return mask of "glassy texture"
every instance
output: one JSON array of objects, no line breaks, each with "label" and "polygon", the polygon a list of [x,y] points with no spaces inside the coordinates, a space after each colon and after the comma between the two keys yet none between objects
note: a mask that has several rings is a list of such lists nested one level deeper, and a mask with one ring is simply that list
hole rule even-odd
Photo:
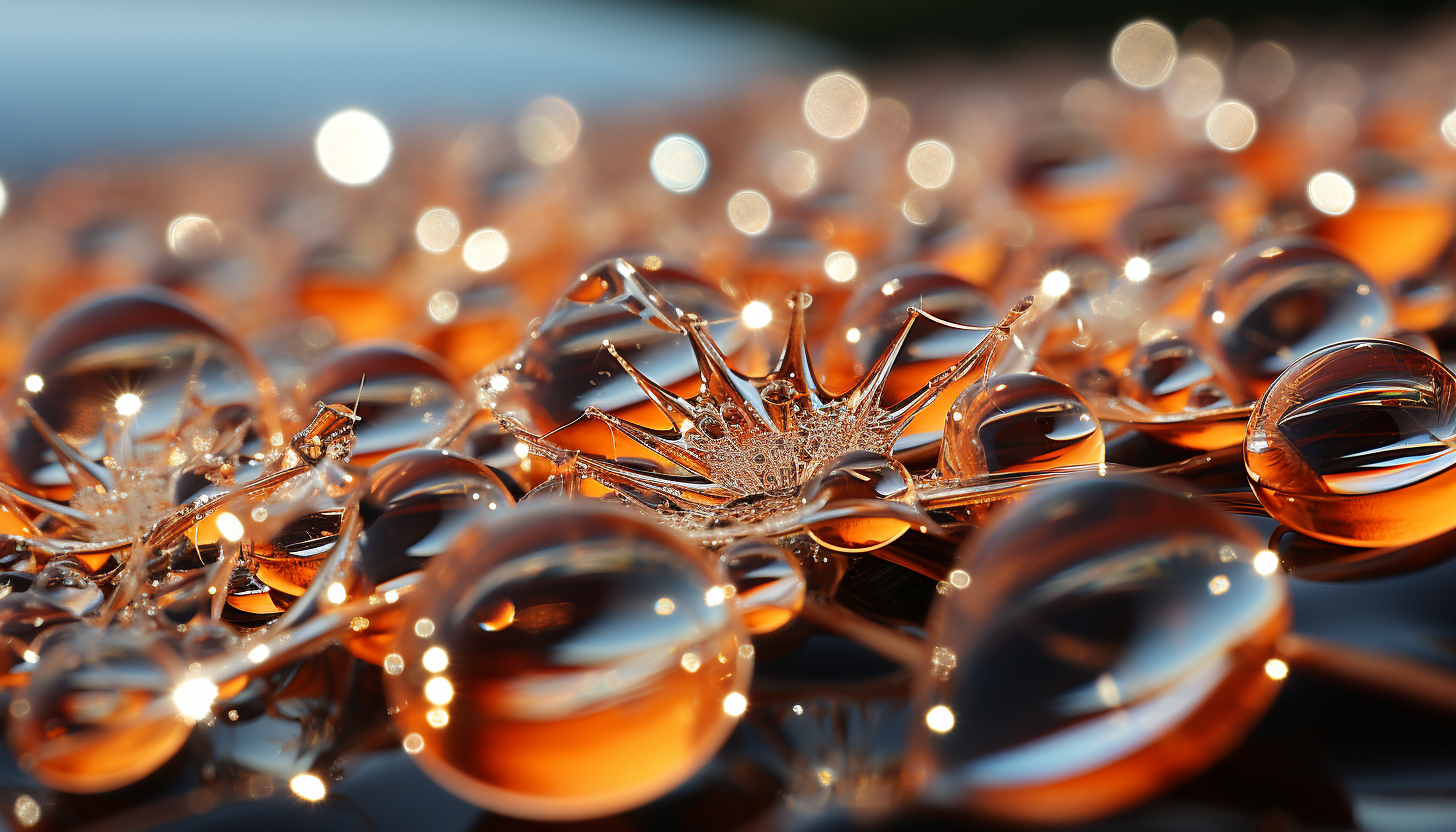
[{"label": "glassy texture", "polygon": [[1174,413],[1186,410],[1198,410],[1232,405],[1229,395],[1218,382],[1211,367],[1204,361],[1195,345],[1177,336],[1170,336],[1141,345],[1134,351],[1122,373],[1117,390],[1122,397],[1157,413]]},{"label": "glassy texture", "polygon": [[928,625],[935,658],[916,675],[915,712],[904,780],[924,801],[1018,822],[1071,824],[1115,812],[1197,772],[1231,748],[1270,702],[1278,687],[1263,667],[1290,618],[1282,574],[1261,575],[1252,562],[1262,543],[1250,529],[1219,510],[1152,480],[1092,477],[1057,482],[1008,507],[957,554],[957,567],[971,577],[939,598]]},{"label": "glassy texture", "polygon": [[1260,396],[1276,376],[1304,355],[1339,341],[1382,336],[1392,324],[1392,312],[1382,289],[1353,264],[1318,242],[1297,238],[1261,240],[1240,251],[1220,268],[1205,291],[1197,323],[1199,339],[1208,345],[1244,401]]},{"label": "glassy texture", "polygon": [[[468,524],[488,523],[515,504],[507,486],[483,463],[442,451],[417,449],[394,453],[369,468],[370,489],[359,506],[362,526],[353,563],[354,578],[350,594],[356,596],[401,589],[415,581],[431,559],[445,551]],[[351,653],[375,664],[381,664],[405,614],[397,609],[372,617],[368,627],[345,642]]]},{"label": "glassy texture", "polygon": [[1025,472],[1070,465],[1103,463],[1104,443],[1101,426],[1085,399],[1070,387],[1046,376],[1032,373],[1015,373],[991,376],[973,383],[958,397],[946,419],[938,468],[945,476],[974,477],[1001,472]]},{"label": "glassy texture", "polygon": [[904,465],[892,457],[868,451],[854,451],[833,460],[801,489],[801,501],[813,514],[805,529],[814,541],[829,548],[846,552],[862,552],[874,550],[897,539],[922,518],[915,512],[915,481]]},{"label": "glassy texture", "polygon": [[255,412],[264,410],[259,369],[235,340],[179,296],[161,289],[139,288],[90,296],[58,312],[34,339],[6,397],[5,479],[30,492],[64,499],[72,486],[56,454],[15,400],[26,399],[40,420],[88,459],[99,460],[106,451],[102,429],[126,415],[139,452],[162,439],[182,422],[184,404],[196,403],[208,409],[240,404]]},{"label": "glassy texture", "polygon": [[157,635],[119,630],[107,631],[79,628],[48,641],[28,682],[12,701],[6,739],[20,767],[45,785],[64,792],[91,793],[108,791],[131,784],[159,768],[181,748],[193,726],[181,717],[171,695],[186,673],[176,649]]},{"label": "glassy texture", "polygon": [[1428,269],[1447,246],[1456,227],[1456,213],[1445,190],[1411,165],[1383,153],[1370,153],[1357,162],[1352,173],[1357,196],[1353,206],[1343,214],[1326,218],[1319,224],[1316,233],[1352,260],[1376,281],[1387,283],[1418,275]]},{"label": "glassy texture", "polygon": [[1245,465],[1253,490],[1272,517],[1306,534],[1333,542],[1357,546],[1385,546],[1410,544],[1456,527],[1456,518],[1448,508],[1456,487],[1456,377],[1437,360],[1415,348],[1391,341],[1359,341],[1323,348],[1298,361],[1276,380],[1258,403],[1251,418],[1244,446]]},{"label": "glassy texture", "polygon": [[461,414],[463,397],[453,381],[449,370],[437,357],[415,347],[377,343],[344,348],[324,356],[313,370],[307,385],[309,401],[299,403],[306,408],[316,401],[347,404],[352,407],[357,397],[354,461],[367,465],[393,452],[425,443],[448,431]]},{"label": "glassy texture", "polygon": [[795,620],[803,607],[807,588],[806,577],[793,554],[772,542],[762,539],[745,539],[729,544],[718,558],[728,583],[733,587],[732,598],[749,633],[758,636],[774,632]]},{"label": "glassy texture", "polygon": [[443,786],[479,806],[518,817],[557,819],[594,817],[630,808],[664,793],[692,775],[718,749],[746,707],[752,655],[742,623],[697,549],[661,526],[635,514],[589,502],[522,505],[499,523],[469,527],[432,563],[418,589],[394,652],[401,658],[399,675],[386,675],[387,690],[401,737],[419,737],[415,760]]}]

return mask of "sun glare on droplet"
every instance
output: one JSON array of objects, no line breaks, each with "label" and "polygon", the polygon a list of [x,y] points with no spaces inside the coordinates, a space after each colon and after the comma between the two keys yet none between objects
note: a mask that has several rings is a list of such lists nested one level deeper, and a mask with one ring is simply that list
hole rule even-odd
[{"label": "sun glare on droplet", "polygon": [[1352,182],[1342,174],[1332,171],[1326,171],[1315,174],[1309,181],[1307,188],[1307,195],[1312,206],[1321,212],[1330,215],[1341,215],[1349,211],[1355,204],[1356,192]]},{"label": "sun glare on droplet", "polygon": [[763,233],[769,226],[772,216],[771,206],[767,198],[757,191],[745,190],[734,194],[730,199],[727,206],[728,216],[734,227],[745,234],[756,235]]},{"label": "sun glare on droplet", "polygon": [[752,301],[745,306],[742,311],[742,319],[745,325],[752,329],[760,329],[769,324],[774,317],[771,308],[761,301]]},{"label": "sun glare on droplet", "polygon": [[1119,32],[1112,47],[1111,60],[1114,70],[1123,81],[1133,86],[1145,88],[1155,87],[1167,79],[1173,67],[1177,54],[1177,44],[1174,36],[1167,28],[1152,20],[1142,20],[1129,25]]},{"label": "sun glare on droplet", "polygon": [[211,714],[211,709],[218,696],[219,690],[215,683],[205,678],[193,678],[183,681],[174,691],[172,697],[174,705],[182,715],[194,721],[200,721]]},{"label": "sun glare on droplet", "polygon": [[953,172],[955,161],[953,151],[945,144],[937,140],[928,140],[917,143],[907,155],[906,168],[911,180],[923,188],[934,189],[944,186],[949,180]]},{"label": "sun glare on droplet", "polygon": [[315,145],[318,162],[328,176],[341,184],[356,186],[368,184],[378,178],[388,166],[393,149],[391,139],[383,123],[374,115],[358,109],[349,109],[333,115],[323,123],[316,136]]},{"label": "sun glare on droplet", "polygon": [[704,180],[709,166],[709,161],[706,151],[698,141],[686,135],[676,134],[665,137],[655,146],[650,159],[650,169],[657,182],[669,190],[679,193],[687,193],[696,190]]},{"label": "sun glare on droplet", "polygon": [[1131,281],[1136,282],[1140,282],[1146,279],[1151,273],[1151,265],[1149,261],[1141,257],[1134,257],[1129,259],[1125,265],[1125,275]]},{"label": "sun glare on droplet", "polygon": [[325,785],[322,780],[313,774],[304,773],[297,775],[290,780],[290,788],[298,797],[311,802],[316,802],[323,799],[327,793]]},{"label": "sun glare on droplet", "polygon": [[509,257],[509,244],[504,234],[497,229],[486,228],[475,231],[468,237],[463,247],[463,258],[466,265],[473,270],[479,272],[488,272],[502,265]]},{"label": "sun glare on droplet", "polygon": [[1053,297],[1059,297],[1067,292],[1070,288],[1070,278],[1064,271],[1055,270],[1045,275],[1041,285],[1042,290]]},{"label": "sun glare on droplet", "polygon": [[24,383],[26,390],[32,393],[39,393],[44,387],[44,380],[39,374],[30,374],[25,378]]},{"label": "sun glare on droplet", "polygon": [[1288,664],[1279,659],[1269,659],[1264,666],[1265,673],[1271,679],[1277,681],[1285,679],[1288,675],[1289,669]]},{"label": "sun glare on droplet", "polygon": [[742,694],[737,692],[733,692],[724,697],[723,704],[723,709],[726,714],[733,717],[737,717],[743,715],[746,711],[748,703],[746,697]]},{"label": "sun glare on droplet", "polygon": [[953,729],[955,722],[955,717],[951,709],[943,705],[939,705],[932,708],[926,713],[925,720],[927,727],[937,733],[945,733]]},{"label": "sun glare on droplet", "polygon": [[123,393],[117,397],[115,404],[115,408],[118,414],[125,416],[134,416],[139,412],[142,406],[142,399],[134,393]]},{"label": "sun glare on droplet", "polygon": [[221,535],[228,541],[236,542],[242,539],[244,532],[244,528],[240,520],[230,512],[224,511],[215,516],[215,525]]},{"label": "sun glare on droplet", "polygon": [[572,105],[560,98],[548,97],[534,101],[525,108],[515,126],[515,134],[519,148],[528,159],[540,165],[555,164],[568,156],[575,147],[580,134],[580,119]]},{"label": "sun glare on droplet", "polygon": [[454,245],[461,231],[461,224],[457,215],[448,208],[438,207],[429,209],[422,213],[416,225],[416,237],[420,246],[428,251],[436,253],[444,252]]},{"label": "sun glare on droplet", "polygon": [[1253,110],[1242,102],[1230,100],[1221,103],[1214,107],[1206,119],[1206,135],[1213,144],[1223,150],[1231,152],[1240,150],[1248,146],[1257,133],[1257,120]]},{"label": "sun glare on droplet", "polygon": [[806,93],[803,106],[806,119],[811,128],[825,137],[836,139],[844,138],[858,131],[863,124],[869,108],[869,96],[863,84],[850,75],[840,72],[832,72],[821,76],[811,83]]}]

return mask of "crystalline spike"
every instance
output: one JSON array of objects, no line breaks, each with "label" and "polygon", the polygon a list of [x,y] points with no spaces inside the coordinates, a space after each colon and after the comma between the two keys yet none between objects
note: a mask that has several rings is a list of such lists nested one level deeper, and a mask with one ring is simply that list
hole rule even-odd
[{"label": "crystalline spike", "polygon": [[0,482],[0,492],[13,501],[37,511],[48,514],[67,525],[94,529],[93,519],[84,512],[66,505],[31,495]]},{"label": "crystalline spike", "polygon": [[813,299],[806,293],[796,292],[790,296],[791,315],[789,332],[777,367],[772,374],[774,378],[790,380],[799,392],[808,396],[814,408],[820,407],[828,397],[821,385],[813,369],[806,333],[805,311]]},{"label": "crystalline spike", "polygon": [[757,422],[760,429],[766,432],[777,432],[757,390],[751,382],[730,368],[725,357],[709,333],[707,323],[697,316],[691,314],[684,316],[685,331],[698,362],[701,379],[711,397],[720,402],[731,402],[742,408],[749,418]]},{"label": "crystalline spike", "polygon": [[109,471],[86,457],[63,439],[42,419],[29,401],[23,398],[17,400],[17,404],[26,415],[37,432],[55,454],[74,489],[99,487],[102,492],[114,490],[114,481]]},{"label": "crystalline spike", "polygon": [[986,367],[993,360],[998,349],[1008,338],[1011,325],[1031,307],[1032,297],[1027,297],[1010,310],[976,347],[960,359],[951,367],[931,378],[924,386],[893,408],[886,408],[891,436],[901,433],[918,412],[928,405],[949,386],[964,378],[977,367]]},{"label": "crystalline spike", "polygon": [[588,407],[585,412],[586,416],[601,422],[614,429],[622,432],[645,448],[703,477],[711,477],[710,468],[697,457],[689,452],[680,438],[663,432],[652,431],[605,412],[595,407]]},{"label": "crystalline spike", "polygon": [[607,349],[609,353],[644,392],[652,403],[669,419],[675,429],[680,430],[685,421],[692,418],[692,407],[686,400],[648,378],[622,357],[613,345],[609,343]]},{"label": "crystalline spike", "polygon": [[662,494],[683,502],[688,502],[700,505],[719,505],[741,496],[719,485],[696,478],[690,478],[644,471],[620,465],[612,461],[581,453],[574,459],[588,475],[610,486],[641,489]]},{"label": "crystalline spike", "polygon": [[682,333],[683,326],[662,307],[661,295],[624,259],[616,258],[600,264],[581,276],[582,281],[588,285],[574,288],[567,296],[580,302],[615,302],[661,330]]},{"label": "crystalline spike", "polygon": [[912,328],[921,314],[920,310],[912,307],[908,311],[906,319],[894,337],[869,370],[850,390],[839,396],[838,400],[846,402],[852,410],[862,417],[872,410],[880,406],[880,397],[884,386],[899,354]]}]

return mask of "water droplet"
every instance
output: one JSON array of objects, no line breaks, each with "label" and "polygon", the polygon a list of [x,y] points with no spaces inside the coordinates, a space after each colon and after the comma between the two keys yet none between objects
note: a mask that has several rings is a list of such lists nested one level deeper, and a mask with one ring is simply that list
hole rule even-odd
[{"label": "water droplet", "polygon": [[749,632],[754,635],[771,633],[792,622],[803,608],[806,591],[806,579],[797,561],[791,554],[772,542],[760,539],[744,539],[729,545],[720,556],[728,582],[734,587],[733,602],[738,609]]},{"label": "water droplet", "polygon": [[851,552],[871,551],[896,540],[910,528],[912,522],[904,517],[875,515],[864,502],[876,501],[899,503],[903,506],[914,506],[915,492],[914,480],[903,464],[891,457],[869,451],[854,451],[829,462],[823,471],[808,481],[800,492],[806,506],[823,506],[829,513],[842,506],[845,510],[831,518],[811,522],[805,529],[818,544],[840,551]]},{"label": "water droplet", "polygon": [[342,348],[322,357],[312,371],[307,385],[309,404],[315,401],[352,405],[357,397],[354,462],[367,465],[394,451],[424,443],[446,429],[462,399],[447,367],[436,357],[420,349],[400,344],[374,344]]},{"label": "water droplet", "polygon": [[1118,389],[1120,395],[1159,413],[1170,413],[1231,405],[1230,397],[1217,382],[1212,369],[1203,359],[1195,345],[1177,336],[1170,336],[1141,345],[1135,350],[1122,374]]},{"label": "water droplet", "polygon": [[[429,637],[401,634],[398,647],[405,670],[384,680],[401,734],[419,733],[427,741],[413,760],[455,794],[485,808],[515,816],[557,820],[600,816],[634,807],[670,790],[694,773],[715,753],[736,722],[724,713],[723,701],[746,692],[752,667],[737,648],[748,641],[733,605],[705,602],[714,581],[695,547],[642,516],[583,502],[523,506],[486,530],[474,526],[432,563],[417,593],[417,611],[437,624]],[[437,645],[451,656],[448,678],[454,692],[443,728],[430,721],[422,693],[432,676],[421,666],[423,652]],[[507,627],[486,627],[503,600],[511,601],[515,615]],[[703,661],[697,672],[685,670],[681,657],[686,651],[723,660]],[[653,608],[660,598],[674,599],[674,613],[659,616]]]},{"label": "water droplet", "polygon": [[957,398],[946,421],[939,469],[948,476],[972,477],[1001,472],[1031,471],[1069,465],[1101,463],[1104,459],[1104,445],[1101,427],[1086,401],[1071,388],[1046,376],[1024,372],[992,376],[975,382]]},{"label": "water droplet", "polygon": [[1337,343],[1309,354],[1285,371],[1261,398],[1250,420],[1244,449],[1251,485],[1266,509],[1280,522],[1320,539],[1357,546],[1397,546],[1416,542],[1456,527],[1456,520],[1445,507],[1456,484],[1456,453],[1451,446],[1456,430],[1456,378],[1439,361],[1412,347],[1387,341]]},{"label": "water droplet", "polygon": [[[966,589],[939,596],[929,624],[930,643],[947,646],[958,659],[944,681],[929,673],[917,675],[914,714],[946,706],[956,718],[926,730],[914,722],[906,764],[906,782],[920,785],[920,799],[1020,822],[1051,824],[1076,823],[1117,811],[1199,771],[1232,747],[1273,698],[1277,685],[1263,669],[1288,621],[1287,594],[1280,574],[1260,575],[1252,563],[1262,541],[1250,529],[1217,509],[1145,480],[1094,478],[1058,482],[1003,510],[957,557],[975,579]],[[1207,587],[1219,575],[1229,584],[1218,596]]]},{"label": "water droplet", "polygon": [[869,97],[864,87],[857,79],[841,72],[831,72],[820,77],[811,83],[806,93],[804,104],[805,117],[811,128],[822,135],[834,139],[844,138],[854,133],[862,126],[869,109]]}]

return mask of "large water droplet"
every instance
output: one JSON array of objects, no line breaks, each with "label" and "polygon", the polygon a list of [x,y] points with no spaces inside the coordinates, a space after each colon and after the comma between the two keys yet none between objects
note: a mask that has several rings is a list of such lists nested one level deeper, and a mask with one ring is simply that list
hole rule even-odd
[{"label": "large water droplet", "polygon": [[807,534],[821,545],[843,552],[862,552],[874,550],[899,538],[919,518],[914,514],[915,482],[904,465],[894,458],[869,451],[855,451],[836,458],[804,485],[801,491],[802,502],[818,515],[806,527]]},{"label": "large water droplet", "polygon": [[1059,482],[1011,505],[960,552],[958,564],[972,579],[939,600],[928,629],[938,659],[917,676],[916,714],[906,765],[907,784],[919,789],[924,800],[1024,822],[1071,823],[1118,811],[1201,769],[1230,748],[1270,702],[1277,687],[1263,669],[1289,618],[1282,574],[1260,575],[1253,562],[1261,541],[1249,528],[1215,508],[1145,480],[1091,478]]},{"label": "large water droplet", "polygon": [[1315,351],[1286,370],[1260,399],[1250,420],[1245,443],[1245,462],[1254,491],[1272,516],[1293,528],[1329,541],[1360,546],[1400,545],[1417,541],[1456,527],[1456,518],[1448,509],[1456,484],[1456,378],[1442,363],[1411,347],[1386,340],[1338,344]]},{"label": "large water droplet", "polygon": [[946,476],[975,477],[1000,472],[1023,472],[1070,465],[1101,463],[1105,458],[1102,428],[1087,403],[1073,388],[1045,376],[1031,373],[1011,373],[978,380],[957,398],[946,419],[939,468]]},{"label": "large water droplet", "polygon": [[807,586],[803,572],[794,556],[772,542],[762,539],[750,538],[731,543],[719,556],[727,581],[734,587],[733,602],[737,607],[749,632],[756,635],[773,632],[792,622],[803,608]]},{"label": "large water droplet", "polygon": [[463,400],[452,379],[449,369],[435,356],[417,348],[401,344],[372,344],[343,348],[323,357],[313,370],[307,386],[309,401],[300,404],[311,405],[316,401],[353,405],[357,396],[359,421],[353,426],[356,439],[353,462],[366,465],[393,452],[424,443],[445,431],[457,416]]},{"label": "large water droplet", "polygon": [[694,773],[717,750],[744,709],[751,670],[746,632],[696,548],[642,516],[588,502],[523,505],[494,525],[468,527],[443,556],[433,559],[409,609],[413,626],[402,631],[395,649],[403,661],[400,675],[385,675],[399,733],[423,738],[415,760],[442,785],[475,804],[514,816],[559,819],[599,816],[639,805],[673,788]]}]

